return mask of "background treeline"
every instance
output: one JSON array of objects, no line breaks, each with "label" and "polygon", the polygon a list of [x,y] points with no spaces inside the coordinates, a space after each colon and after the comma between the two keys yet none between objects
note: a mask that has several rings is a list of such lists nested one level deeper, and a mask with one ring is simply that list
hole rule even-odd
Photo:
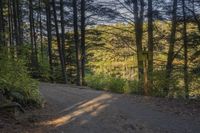
[{"label": "background treeline", "polygon": [[[88,85],[94,88],[110,90],[115,92],[138,93],[147,95],[166,96],[178,96],[187,98],[194,95],[197,96],[200,94],[199,89],[200,51],[200,2],[196,0],[112,0],[108,1],[96,0],[27,0],[0,0],[0,48],[1,52],[0,77],[0,89],[4,95],[9,96],[12,94],[12,99],[38,99],[39,95],[36,81],[33,82],[33,78],[43,81],[56,82],[81,85]],[[21,86],[22,84],[27,86]]]}]

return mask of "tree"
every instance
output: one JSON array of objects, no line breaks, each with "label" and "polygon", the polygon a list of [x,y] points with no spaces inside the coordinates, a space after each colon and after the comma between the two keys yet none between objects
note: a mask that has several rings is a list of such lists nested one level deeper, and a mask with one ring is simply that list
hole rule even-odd
[{"label": "tree", "polygon": [[79,59],[80,53],[79,40],[78,25],[78,20],[77,5],[77,0],[73,0],[73,19],[74,35],[74,42],[76,50],[76,66],[77,76],[76,74],[77,80],[76,78],[77,82],[77,85],[80,85],[81,81],[80,80],[80,64]]},{"label": "tree", "polygon": [[[136,41],[137,53],[138,69],[138,78],[140,83],[143,83],[144,74],[143,57],[143,49],[142,45],[143,31],[143,21],[144,17],[143,19],[144,11],[144,1],[142,0],[140,0],[138,4],[138,0],[135,0],[133,4],[134,4],[134,12],[135,33]],[[139,6],[140,4],[140,8],[138,8]]]},{"label": "tree", "polygon": [[188,44],[187,29],[187,24],[186,15],[185,4],[185,0],[182,0],[182,4],[183,16],[183,37],[184,53],[184,77],[185,93],[185,97],[188,98],[189,96],[189,84],[188,75],[189,77],[188,70]]},{"label": "tree", "polygon": [[[173,6],[172,17],[172,21],[171,32],[170,43],[168,53],[167,59],[166,72],[166,78],[167,80],[171,80],[171,75],[173,68],[174,51],[174,47],[176,40],[176,35],[177,19],[177,0],[173,0]],[[169,90],[169,82],[166,86],[165,91],[166,95],[168,94]]]},{"label": "tree", "polygon": [[148,93],[154,88],[152,88],[153,86],[153,62],[154,58],[153,57],[154,46],[153,37],[153,13],[152,0],[148,0],[148,76],[149,80],[148,78],[149,81],[148,86],[149,88]]},{"label": "tree", "polygon": [[67,82],[66,72],[65,59],[63,51],[64,48],[62,46],[59,34],[59,30],[57,17],[56,6],[55,0],[52,0],[53,12],[54,19],[56,32],[57,43],[58,47],[59,55],[61,66],[62,74],[64,82],[64,83],[68,83]]},{"label": "tree", "polygon": [[81,0],[81,85],[85,84],[85,62],[86,56],[85,41],[85,26],[86,28],[85,21],[85,0]]},{"label": "tree", "polygon": [[53,74],[53,69],[52,54],[52,36],[51,29],[52,31],[51,20],[51,11],[50,0],[47,0],[45,4],[46,10],[46,19],[47,17],[46,21],[47,25],[46,23],[47,27],[47,36],[48,50],[48,55],[49,59],[48,57],[49,61],[50,73],[51,77],[50,75],[51,82],[53,82],[53,76],[52,78]]},{"label": "tree", "polygon": [[4,3],[3,5],[3,0],[0,0],[0,46],[3,45],[4,45],[4,39],[5,41],[4,34],[4,20],[3,11],[3,7]]}]

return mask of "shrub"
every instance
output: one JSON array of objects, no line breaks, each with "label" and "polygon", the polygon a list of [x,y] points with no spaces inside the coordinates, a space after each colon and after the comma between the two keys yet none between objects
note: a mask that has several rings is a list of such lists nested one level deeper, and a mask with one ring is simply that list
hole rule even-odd
[{"label": "shrub", "polygon": [[28,73],[27,69],[23,60],[17,59],[13,59],[4,54],[2,54],[0,59],[0,89],[7,97],[9,99],[13,101],[19,102],[19,103],[24,105],[31,104],[38,105],[41,103],[41,99],[38,86],[38,82],[36,80],[32,79]]},{"label": "shrub", "polygon": [[141,94],[141,88],[139,88],[139,83],[136,81],[130,81],[120,78],[118,78],[101,74],[99,75],[87,75],[86,78],[87,85],[92,88],[98,90],[104,90],[113,92],[118,93],[130,93]]}]

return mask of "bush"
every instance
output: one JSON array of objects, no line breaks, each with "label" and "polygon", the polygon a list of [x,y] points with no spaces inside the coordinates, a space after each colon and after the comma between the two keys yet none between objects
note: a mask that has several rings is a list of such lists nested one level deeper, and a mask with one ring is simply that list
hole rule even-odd
[{"label": "bush", "polygon": [[28,73],[27,69],[23,60],[17,59],[12,59],[6,55],[5,54],[3,55],[2,53],[0,60],[0,89],[9,100],[17,102],[21,104],[25,105],[29,104],[40,105],[41,101],[40,93],[39,92],[38,83],[36,80],[32,79]]},{"label": "bush", "polygon": [[99,75],[87,75],[86,78],[87,85],[92,88],[98,90],[104,90],[113,92],[118,93],[126,93],[131,94],[129,93],[141,94],[141,88],[139,88],[139,83],[136,81],[130,81],[120,78],[113,77],[101,74]]}]

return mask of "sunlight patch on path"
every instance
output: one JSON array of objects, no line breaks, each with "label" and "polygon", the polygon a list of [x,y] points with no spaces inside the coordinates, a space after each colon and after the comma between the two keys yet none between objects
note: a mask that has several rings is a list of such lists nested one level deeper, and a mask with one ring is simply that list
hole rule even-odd
[{"label": "sunlight patch on path", "polygon": [[[114,97],[110,94],[103,94],[89,101],[82,104],[78,103],[77,105],[79,106],[74,105],[68,108],[61,112],[63,112],[67,111],[72,110],[73,106],[74,107],[74,111],[63,115],[59,117],[52,120],[47,121],[42,123],[43,126],[52,126],[57,127],[68,124],[82,115],[87,114],[88,114],[93,117],[97,116],[98,114],[99,113],[108,106],[110,105],[108,104],[114,100],[112,97]],[[85,123],[88,121],[84,120],[83,123]]]}]

